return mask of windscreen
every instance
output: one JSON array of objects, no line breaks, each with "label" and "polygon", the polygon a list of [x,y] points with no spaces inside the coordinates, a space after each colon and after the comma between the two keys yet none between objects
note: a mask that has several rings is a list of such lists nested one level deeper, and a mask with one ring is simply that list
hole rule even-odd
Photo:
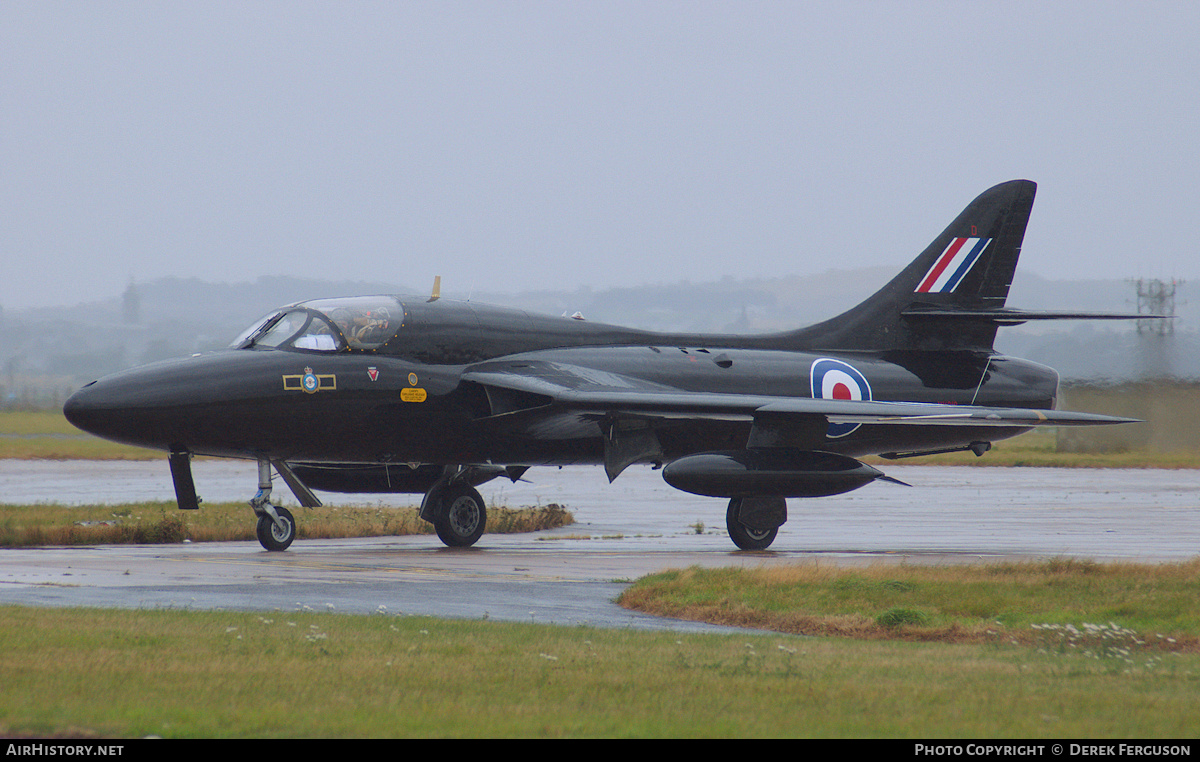
[{"label": "windscreen", "polygon": [[330,321],[316,311],[300,308],[293,308],[266,325],[264,330],[250,338],[248,346],[260,348],[291,348],[308,350],[334,352],[345,346],[340,334]]}]

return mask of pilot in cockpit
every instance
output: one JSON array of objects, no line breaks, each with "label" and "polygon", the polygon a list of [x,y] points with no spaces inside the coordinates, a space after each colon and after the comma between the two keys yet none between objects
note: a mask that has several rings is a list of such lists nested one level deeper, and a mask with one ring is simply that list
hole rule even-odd
[{"label": "pilot in cockpit", "polygon": [[375,307],[371,309],[337,309],[331,316],[351,346],[372,345],[381,343],[387,339],[391,315],[385,307]]}]

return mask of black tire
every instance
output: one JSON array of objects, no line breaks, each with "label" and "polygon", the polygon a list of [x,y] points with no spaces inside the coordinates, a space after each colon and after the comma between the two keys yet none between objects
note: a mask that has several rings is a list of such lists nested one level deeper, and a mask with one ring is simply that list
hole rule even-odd
[{"label": "black tire", "polygon": [[276,525],[272,518],[266,514],[260,515],[257,523],[256,534],[261,545],[268,551],[282,551],[287,549],[295,538],[296,534],[296,524],[293,516],[287,509],[280,507],[275,509],[284,525],[283,529]]},{"label": "black tire", "polygon": [[742,502],[741,498],[732,498],[728,503],[726,520],[728,533],[732,541],[742,550],[765,550],[772,544],[778,533],[778,527],[767,530],[752,529],[741,523],[739,516]]},{"label": "black tire", "polygon": [[482,496],[472,487],[466,485],[448,486],[438,497],[439,504],[434,513],[434,524],[437,534],[444,544],[450,547],[470,547],[482,536],[486,525],[486,507]]}]

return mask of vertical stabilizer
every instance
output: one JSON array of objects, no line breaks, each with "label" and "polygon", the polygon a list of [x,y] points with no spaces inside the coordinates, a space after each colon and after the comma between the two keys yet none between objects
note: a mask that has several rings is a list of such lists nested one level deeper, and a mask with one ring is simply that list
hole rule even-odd
[{"label": "vertical stabilizer", "polygon": [[[1026,180],[1015,180],[995,186],[978,196],[932,243],[895,278],[863,303],[835,318],[788,334],[789,344],[797,348],[832,348],[858,350],[957,349],[991,350],[998,323],[980,313],[1002,309],[1009,292],[1036,190],[1036,183]],[[937,313],[937,319],[929,319],[929,313]]]}]

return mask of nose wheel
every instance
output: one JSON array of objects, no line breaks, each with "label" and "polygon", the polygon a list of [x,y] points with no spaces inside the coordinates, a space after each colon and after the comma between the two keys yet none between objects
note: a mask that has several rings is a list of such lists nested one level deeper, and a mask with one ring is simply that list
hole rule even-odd
[{"label": "nose wheel", "polygon": [[287,549],[295,538],[296,534],[296,524],[294,518],[288,509],[280,507],[274,507],[275,518],[265,512],[259,516],[256,528],[257,539],[264,548],[270,551],[282,551]]}]

